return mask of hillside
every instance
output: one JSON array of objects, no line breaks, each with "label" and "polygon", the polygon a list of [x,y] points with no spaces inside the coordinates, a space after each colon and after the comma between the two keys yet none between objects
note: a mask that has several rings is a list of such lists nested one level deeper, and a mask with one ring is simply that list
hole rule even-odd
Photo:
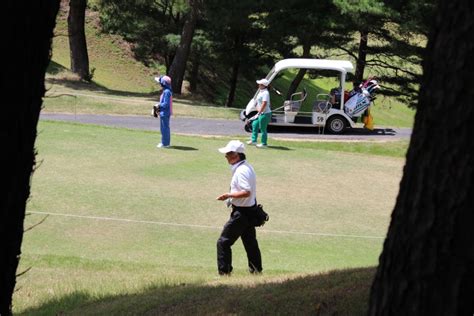
[{"label": "hillside", "polygon": [[[49,88],[53,87],[60,91],[68,90],[68,92],[76,90],[100,91],[112,95],[143,97],[156,96],[159,88],[152,78],[158,72],[165,73],[163,64],[157,69],[147,67],[135,59],[130,44],[117,35],[106,34],[101,31],[97,12],[88,9],[86,19],[86,33],[88,48],[90,68],[93,75],[93,80],[92,84],[80,83],[68,70],[70,66],[69,49],[67,34],[67,11],[63,8],[59,16],[54,38],[52,62],[48,71]],[[186,112],[194,105],[201,106],[212,106],[222,108],[225,102],[228,90],[227,80],[229,73],[217,65],[208,65],[204,64],[201,68],[202,73],[197,94],[191,95],[185,91],[180,97],[176,96],[177,102],[184,101],[187,106],[187,111],[181,111],[179,115],[195,116]],[[412,127],[415,112],[404,105],[389,98],[380,97],[372,108],[375,124],[379,126]],[[243,108],[255,91],[255,82],[241,77],[238,83],[234,105],[235,108]],[[114,113],[115,105],[106,103],[107,113]],[[199,116],[206,116],[206,112],[201,109],[192,113],[199,112]],[[208,112],[212,118],[217,111],[213,110]],[[278,100],[276,96],[274,106],[279,108]],[[283,86],[289,87],[290,77]],[[228,117],[228,115],[222,115],[218,114],[217,117]],[[118,114],[126,114],[122,109]],[[66,99],[66,104],[72,101]],[[329,87],[318,87],[325,89]]]},{"label": "hillside", "polygon": [[[97,13],[88,9],[86,19],[86,36],[88,48],[90,69],[93,74],[93,84],[111,90],[119,92],[144,93],[148,93],[155,92],[158,88],[156,84],[152,79],[157,70],[148,68],[134,58],[129,44],[122,40],[120,36],[105,34],[101,32]],[[67,13],[63,8],[58,16],[53,43],[53,52],[52,61],[57,65],[48,72],[60,78],[71,79],[71,75],[66,70],[70,68],[69,45],[67,34]],[[160,69],[162,73],[164,69]]]}]

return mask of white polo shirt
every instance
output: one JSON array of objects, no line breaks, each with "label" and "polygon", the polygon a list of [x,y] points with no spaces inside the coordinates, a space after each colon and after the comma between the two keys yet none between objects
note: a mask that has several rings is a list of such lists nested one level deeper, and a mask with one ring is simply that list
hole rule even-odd
[{"label": "white polo shirt", "polygon": [[266,101],[267,103],[265,108],[263,111],[264,114],[268,113],[272,113],[271,112],[270,95],[268,89],[260,89],[257,95],[257,99],[256,97],[257,103],[257,108],[260,110],[261,107],[263,102]]},{"label": "white polo shirt", "polygon": [[230,185],[230,193],[241,191],[250,191],[250,196],[245,198],[232,198],[231,203],[236,206],[245,207],[250,207],[255,205],[256,199],[256,175],[253,167],[244,160],[232,165],[232,177]]}]

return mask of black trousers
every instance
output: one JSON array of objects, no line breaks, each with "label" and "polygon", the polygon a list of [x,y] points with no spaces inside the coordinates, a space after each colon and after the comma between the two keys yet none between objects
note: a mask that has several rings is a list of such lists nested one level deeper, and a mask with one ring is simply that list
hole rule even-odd
[{"label": "black trousers", "polygon": [[256,229],[250,222],[249,216],[247,214],[250,208],[246,207],[237,207],[233,206],[233,210],[231,214],[230,218],[224,226],[223,230],[220,237],[217,242],[217,262],[219,274],[229,274],[232,270],[232,252],[231,247],[240,236],[247,254],[249,271],[252,273],[258,273],[262,271],[261,255],[256,236]]}]

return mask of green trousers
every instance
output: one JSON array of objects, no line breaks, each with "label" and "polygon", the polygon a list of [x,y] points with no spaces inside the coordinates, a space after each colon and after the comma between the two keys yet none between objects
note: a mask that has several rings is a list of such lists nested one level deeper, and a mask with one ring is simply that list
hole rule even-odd
[{"label": "green trousers", "polygon": [[257,142],[259,130],[261,131],[261,142],[263,145],[267,145],[267,140],[268,136],[267,131],[267,127],[271,119],[271,112],[269,113],[261,114],[257,119],[252,122],[252,142]]}]

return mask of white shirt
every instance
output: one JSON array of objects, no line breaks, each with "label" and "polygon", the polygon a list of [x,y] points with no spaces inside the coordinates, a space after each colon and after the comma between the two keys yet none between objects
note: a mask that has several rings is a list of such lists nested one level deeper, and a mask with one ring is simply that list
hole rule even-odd
[{"label": "white shirt", "polygon": [[230,185],[230,192],[249,191],[250,195],[245,198],[232,198],[231,203],[236,206],[245,207],[250,207],[255,205],[256,199],[256,175],[253,167],[244,160],[232,165],[232,177]]},{"label": "white shirt", "polygon": [[265,110],[264,108],[263,113],[271,113],[270,99],[270,95],[268,89],[260,89],[258,93],[256,98],[257,102],[257,107],[260,111],[261,106],[264,101],[268,102],[266,104]]}]

